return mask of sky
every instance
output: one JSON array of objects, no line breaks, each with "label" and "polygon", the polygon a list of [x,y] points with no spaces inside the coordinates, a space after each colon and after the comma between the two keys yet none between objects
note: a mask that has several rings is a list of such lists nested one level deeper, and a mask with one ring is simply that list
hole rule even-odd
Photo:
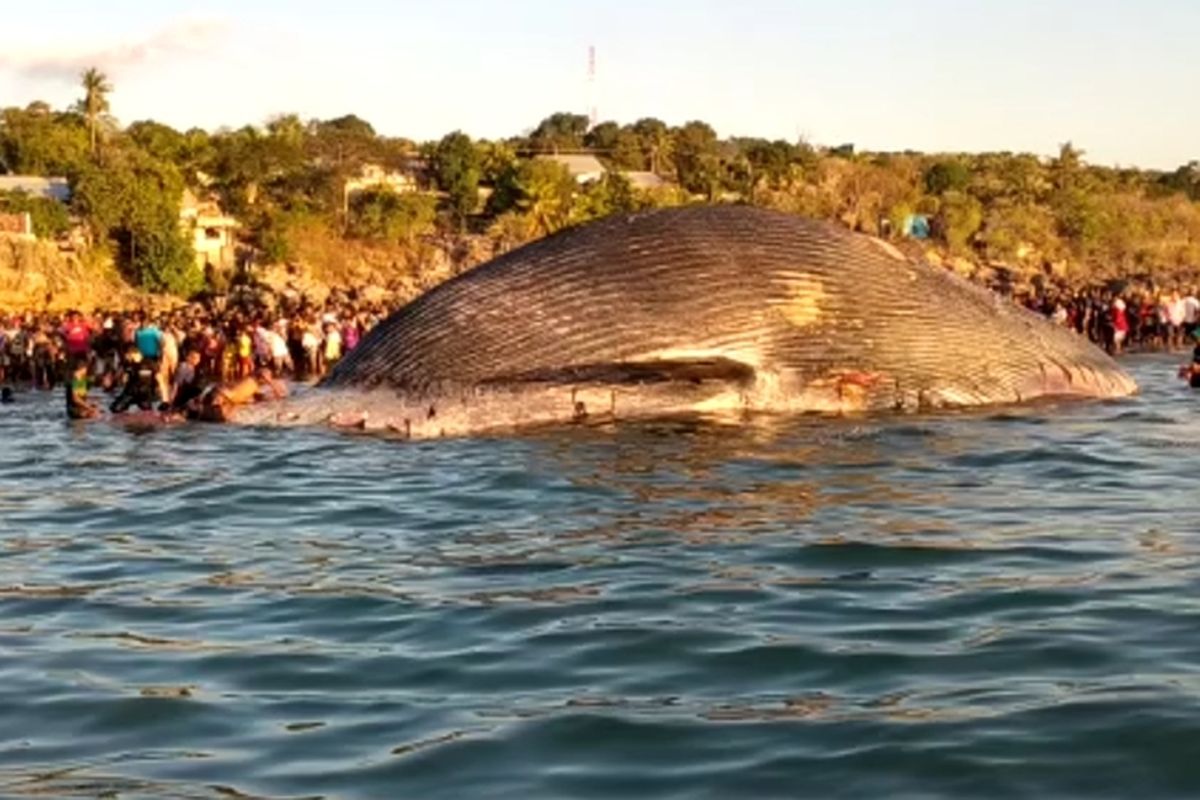
[{"label": "sky", "polygon": [[[519,135],[556,110],[590,114],[624,123],[651,115],[674,125],[701,118],[722,135],[764,136],[833,146],[852,142],[861,150],[1018,151],[1049,155],[1071,140],[1091,163],[1169,169],[1200,157],[1200,46],[1200,0],[522,0],[205,0],[45,0],[8,10],[0,59],[0,107],[40,100],[64,108],[80,96],[79,73],[92,64],[110,75],[112,112],[123,125],[147,117],[181,128],[257,125],[282,112],[323,119],[354,112],[383,134],[427,141],[458,128],[477,138]],[[595,48],[595,80],[588,76],[588,48]]]}]

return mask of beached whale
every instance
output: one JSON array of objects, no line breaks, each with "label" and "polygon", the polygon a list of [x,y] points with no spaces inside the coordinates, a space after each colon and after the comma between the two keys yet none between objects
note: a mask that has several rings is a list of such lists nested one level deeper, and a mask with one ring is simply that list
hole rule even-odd
[{"label": "beached whale", "polygon": [[240,410],[238,420],[251,423],[324,424],[389,430],[417,439],[537,425],[698,413],[726,416],[766,412],[862,412],[1015,403],[1046,396],[1115,397],[1136,392],[1136,385],[1109,356],[1083,338],[937,267],[911,261],[887,243],[824,222],[745,206],[722,205],[658,210],[612,217],[566,230],[503,255],[431,290],[384,320],[315,388],[287,401]]}]

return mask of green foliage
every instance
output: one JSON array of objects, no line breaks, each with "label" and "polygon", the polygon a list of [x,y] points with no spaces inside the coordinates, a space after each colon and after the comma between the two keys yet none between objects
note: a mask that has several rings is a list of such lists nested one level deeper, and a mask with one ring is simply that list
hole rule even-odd
[{"label": "green foliage", "polygon": [[640,171],[648,168],[642,142],[632,126],[620,126],[611,120],[598,124],[587,133],[583,140],[584,146],[591,150],[607,164],[615,169]]},{"label": "green foliage", "polygon": [[14,107],[7,108],[0,112],[0,170],[16,174],[66,176],[76,173],[88,160],[89,146],[88,131],[82,117],[75,113],[53,113],[45,103],[36,102],[23,109]]},{"label": "green foliage", "polygon": [[294,214],[283,212],[266,212],[260,214],[250,227],[252,244],[256,247],[265,262],[277,264],[289,261],[293,255],[291,237]]},{"label": "green foliage", "polygon": [[399,194],[387,189],[365,191],[355,196],[351,202],[350,233],[360,238],[395,244],[413,244],[419,237],[432,233],[437,214],[436,201],[432,196],[417,193]]},{"label": "green foliage", "polygon": [[587,133],[589,121],[585,115],[562,112],[557,112],[542,120],[529,137],[530,147],[540,152],[557,152],[561,150],[578,150],[584,146],[584,138]]},{"label": "green foliage", "polygon": [[[215,191],[225,211],[241,221],[239,237],[272,263],[315,252],[334,256],[343,237],[354,237],[415,253],[427,233],[463,232],[468,218],[479,214],[480,187],[491,191],[481,217],[473,220],[503,249],[572,224],[612,214],[730,196],[782,211],[831,219],[863,232],[899,235],[906,217],[915,212],[932,216],[935,237],[955,252],[976,251],[1004,262],[1073,259],[1095,275],[1200,264],[1200,161],[1161,173],[1095,167],[1084,162],[1084,153],[1068,142],[1051,161],[1023,153],[942,154],[856,154],[852,144],[819,152],[806,144],[759,138],[719,139],[711,126],[697,120],[676,128],[649,116],[626,126],[610,120],[590,128],[584,115],[558,112],[541,121],[527,137],[478,143],[459,131],[424,145],[379,135],[369,123],[353,115],[310,121],[290,113],[235,130],[181,132],[149,119],[118,130],[107,113],[111,83],[94,69],[86,76],[83,99],[69,111],[55,111],[43,102],[0,110],[0,173],[68,176],[75,191],[72,210],[86,222],[97,244],[110,244],[126,274],[143,286],[186,292],[198,281],[189,244],[179,232],[178,201],[185,184],[199,197]],[[595,153],[610,171],[603,179],[582,187],[557,163],[534,157],[539,152],[585,149]],[[67,228],[66,209],[51,201],[11,195],[0,199],[0,208],[30,212],[39,235],[52,235]],[[405,172],[429,192],[346,191],[367,165]],[[651,191],[635,190],[618,172],[650,170],[668,181]]]},{"label": "green foliage", "polygon": [[750,167],[750,177],[751,189],[763,181],[772,188],[778,189],[787,184],[791,177],[793,164],[801,160],[798,147],[782,140],[768,141],[764,139],[745,139],[736,141]]},{"label": "green foliage", "polygon": [[601,218],[616,213],[626,213],[634,211],[641,207],[641,203],[628,180],[618,173],[608,172],[600,180],[591,182],[576,195],[571,214],[572,222],[579,223]]},{"label": "green foliage", "polygon": [[961,253],[968,251],[973,238],[980,229],[983,221],[983,209],[979,201],[970,195],[960,192],[950,191],[943,196],[940,209],[936,221],[936,227],[945,242],[952,251]]},{"label": "green foliage", "polygon": [[[563,227],[571,221],[577,184],[563,165],[545,158],[536,158],[516,164],[501,177],[489,202],[489,214],[497,218],[506,214],[517,213],[527,221],[527,229],[534,235],[546,235]],[[509,231],[517,227],[511,220],[508,224]]]},{"label": "green foliage", "polygon": [[1078,188],[1079,180],[1083,172],[1083,160],[1084,151],[1075,148],[1072,142],[1066,142],[1060,146],[1060,151],[1058,156],[1052,163],[1050,171],[1055,188],[1062,190]]},{"label": "green foliage", "polygon": [[1036,205],[1007,202],[1000,202],[986,210],[983,228],[980,237],[988,255],[992,259],[1006,262],[1020,258],[1032,249],[1042,258],[1059,257],[1054,215],[1047,209]]},{"label": "green foliage", "polygon": [[610,152],[616,145],[622,129],[615,121],[605,121],[599,123],[586,133],[583,139],[583,145],[592,151]]},{"label": "green foliage", "polygon": [[943,195],[951,191],[962,192],[967,189],[971,181],[971,174],[967,167],[958,160],[952,161],[939,161],[930,166],[924,174],[924,180],[926,191],[932,195]]},{"label": "green foliage", "polygon": [[110,107],[107,97],[113,88],[106,76],[95,67],[91,67],[80,75],[84,96],[79,103],[80,110],[86,119],[89,131],[91,153],[94,158],[97,153],[99,131],[102,118],[108,112]]},{"label": "green foliage", "polygon": [[341,177],[355,172],[368,162],[383,160],[386,148],[370,124],[354,115],[348,115],[334,119],[310,122],[306,129],[306,134],[302,139],[296,136],[285,126],[278,126],[280,118],[276,118],[276,128],[267,132],[274,145],[284,152],[295,151],[297,144],[303,144],[305,149],[300,156],[315,159],[337,176]]},{"label": "green foliage", "polygon": [[158,160],[179,164],[184,159],[188,144],[185,136],[169,126],[150,120],[132,122],[125,130],[125,135],[148,155]]},{"label": "green foliage", "polygon": [[478,204],[478,188],[483,175],[481,154],[468,136],[459,130],[442,137],[433,154],[432,170],[438,186],[447,195],[447,205],[461,226],[465,223],[466,217],[474,212]]},{"label": "green foliage", "polygon": [[146,289],[188,295],[200,288],[204,277],[195,264],[193,250],[181,232],[179,211],[184,185],[177,169],[172,165],[158,162],[138,151],[104,165],[87,167],[77,176],[73,186],[73,207],[88,224],[96,240],[114,242],[117,252],[118,264],[132,281]]},{"label": "green foliage", "polygon": [[70,227],[70,220],[66,207],[56,199],[29,195],[21,190],[11,192],[0,192],[0,212],[17,214],[28,213],[31,219],[34,235],[43,238],[55,238],[66,233]]},{"label": "green foliage", "polygon": [[197,265],[190,243],[177,230],[178,221],[164,215],[156,220],[144,220],[136,227],[120,232],[118,236],[129,273],[137,284],[148,290],[188,297],[200,291],[204,285],[204,273]]},{"label": "green foliage", "polygon": [[672,149],[673,141],[669,127],[663,122],[655,118],[641,118],[632,125],[632,132],[636,136],[645,160],[643,168],[660,175],[666,174],[672,169]]},{"label": "green foliage", "polygon": [[721,168],[718,152],[716,132],[708,124],[693,120],[674,132],[674,158],[677,175],[680,185],[690,192],[704,195],[711,199],[715,197],[721,178]]},{"label": "green foliage", "polygon": [[1193,160],[1171,172],[1160,177],[1157,182],[1157,187],[1168,192],[1177,192],[1194,201],[1200,201],[1200,161]]},{"label": "green foliage", "polygon": [[1052,188],[1047,170],[1036,156],[1029,154],[983,154],[972,158],[970,169],[973,176],[969,190],[986,205],[997,203],[1024,205],[1044,203]]},{"label": "green foliage", "polygon": [[489,142],[485,141],[479,143],[477,149],[480,155],[481,183],[494,187],[511,170],[515,168],[519,160],[516,151],[508,142]]}]

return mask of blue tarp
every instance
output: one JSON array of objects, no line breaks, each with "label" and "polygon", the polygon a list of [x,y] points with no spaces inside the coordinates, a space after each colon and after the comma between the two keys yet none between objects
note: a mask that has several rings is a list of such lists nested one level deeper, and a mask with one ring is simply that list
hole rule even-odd
[{"label": "blue tarp", "polygon": [[910,215],[905,218],[903,232],[905,236],[917,239],[929,239],[931,231],[929,219],[926,215]]}]

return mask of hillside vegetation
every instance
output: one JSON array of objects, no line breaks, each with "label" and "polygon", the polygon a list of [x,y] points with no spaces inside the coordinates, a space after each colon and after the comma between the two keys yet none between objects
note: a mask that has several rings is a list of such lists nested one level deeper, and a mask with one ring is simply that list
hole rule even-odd
[{"label": "hillside vegetation", "polygon": [[[93,250],[108,256],[126,281],[145,290],[187,295],[205,287],[205,272],[197,267],[177,221],[183,189],[218,198],[225,211],[239,219],[248,261],[257,265],[291,263],[311,278],[327,282],[367,281],[411,294],[485,258],[558,229],[617,212],[696,202],[742,202],[835,221],[857,230],[899,240],[915,214],[930,222],[926,247],[961,265],[1002,265],[1018,276],[1046,275],[1076,285],[1135,275],[1161,282],[1189,279],[1200,260],[1200,165],[1194,162],[1166,172],[1092,165],[1068,142],[1053,159],[1018,153],[951,154],[859,153],[850,145],[830,148],[750,137],[721,138],[701,120],[674,126],[650,117],[626,125],[605,121],[591,128],[582,115],[556,113],[527,133],[500,141],[474,140],[459,131],[424,143],[381,135],[356,115],[309,121],[290,114],[234,130],[177,130],[149,119],[120,126],[107,114],[110,84],[91,69],[83,78],[84,96],[75,107],[57,111],[42,103],[0,111],[0,173],[67,176],[74,191],[69,213],[85,225]],[[28,210],[42,235],[60,235],[70,222],[55,201],[0,195],[0,210]],[[609,169],[601,179],[581,186],[560,163],[537,156],[556,153],[593,153]],[[374,187],[349,195],[344,188],[369,164],[411,177],[413,192]],[[633,187],[627,172],[654,173],[665,185],[648,190]]]}]

